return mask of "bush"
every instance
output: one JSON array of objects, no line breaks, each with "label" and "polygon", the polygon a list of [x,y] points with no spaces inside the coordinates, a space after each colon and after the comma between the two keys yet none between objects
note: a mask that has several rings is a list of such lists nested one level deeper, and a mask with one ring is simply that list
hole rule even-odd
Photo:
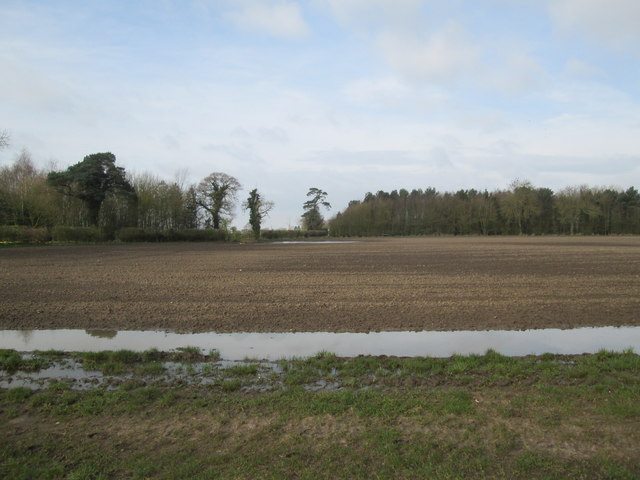
[{"label": "bush", "polygon": [[224,231],[211,229],[201,230],[196,229],[174,230],[147,230],[139,228],[122,228],[116,234],[116,238],[122,242],[194,242],[217,241],[224,241],[228,239],[228,234]]},{"label": "bush", "polygon": [[103,233],[97,227],[81,227],[59,226],[55,226],[52,231],[52,237],[54,242],[85,242],[89,243],[105,241],[106,239]]},{"label": "bush", "polygon": [[304,231],[297,229],[293,230],[279,229],[274,230],[261,230],[261,238],[271,240],[289,240],[302,238],[304,235]]},{"label": "bush", "polygon": [[51,240],[51,236],[48,229],[44,228],[38,228],[23,226],[0,226],[0,242],[9,242],[26,244],[41,243],[45,243]]},{"label": "bush", "polygon": [[143,229],[131,227],[121,229],[116,232],[116,239],[122,242],[140,242],[157,241],[159,240],[149,238],[149,233]]},{"label": "bush", "polygon": [[196,229],[188,229],[190,230],[168,231],[171,235],[171,241],[190,241],[194,242],[201,241],[224,241],[228,239],[227,231],[211,229],[200,230]]},{"label": "bush", "polygon": [[321,237],[328,236],[328,230],[324,229],[320,229],[322,230],[308,230],[304,232],[304,236],[307,237]]}]

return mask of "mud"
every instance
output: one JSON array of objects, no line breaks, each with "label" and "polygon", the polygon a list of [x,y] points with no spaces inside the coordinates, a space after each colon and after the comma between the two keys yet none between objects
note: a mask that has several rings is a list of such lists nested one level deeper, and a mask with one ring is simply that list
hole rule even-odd
[{"label": "mud", "polygon": [[180,332],[263,332],[318,331],[337,332],[465,330],[512,330],[516,329],[640,325],[640,237],[524,238],[505,238],[421,238],[365,240],[353,243],[283,244],[171,244],[65,246],[0,249],[0,329],[170,330]]}]

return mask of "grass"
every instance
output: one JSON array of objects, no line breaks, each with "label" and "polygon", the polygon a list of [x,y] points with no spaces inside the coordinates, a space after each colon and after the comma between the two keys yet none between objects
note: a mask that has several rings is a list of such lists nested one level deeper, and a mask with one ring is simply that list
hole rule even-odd
[{"label": "grass", "polygon": [[258,372],[258,365],[252,364],[242,364],[238,365],[235,365],[224,369],[225,375],[230,376],[247,376],[256,375]]},{"label": "grass", "polygon": [[[282,372],[272,379],[280,387],[264,394],[245,388],[256,383],[263,367],[255,362],[210,371],[221,375],[214,384],[199,386],[148,384],[142,378],[159,371],[163,361],[178,358],[159,352],[82,354],[83,361],[97,365],[118,364],[133,371],[135,377],[115,389],[74,390],[63,381],[36,392],[21,387],[0,391],[0,478],[436,478],[496,478],[537,479],[560,478],[628,479],[640,477],[640,367],[640,358],[632,352],[569,356],[547,355],[509,359],[489,350],[485,355],[457,356],[448,359],[373,357],[340,358],[325,351],[309,359],[289,359],[278,362]],[[339,389],[311,392],[304,386],[322,380],[339,383]],[[15,358],[9,351],[2,358]],[[177,352],[188,357],[195,352]]]},{"label": "grass", "polygon": [[0,349],[0,369],[11,374],[17,371],[28,371],[30,372],[37,371],[46,366],[47,362],[45,357],[38,353],[33,353],[35,354],[26,357],[13,350],[5,349]]}]

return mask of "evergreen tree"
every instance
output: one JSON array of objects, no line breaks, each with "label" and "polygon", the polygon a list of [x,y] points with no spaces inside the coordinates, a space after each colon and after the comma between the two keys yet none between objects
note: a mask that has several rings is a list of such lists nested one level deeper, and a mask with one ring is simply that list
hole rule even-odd
[{"label": "evergreen tree", "polygon": [[82,161],[70,167],[65,171],[48,173],[47,183],[65,195],[80,199],[83,203],[87,211],[89,224],[97,227],[101,208],[108,194],[112,193],[126,198],[134,204],[137,200],[134,189],[126,178],[124,169],[115,165],[116,157],[111,153],[98,153],[86,156]]}]

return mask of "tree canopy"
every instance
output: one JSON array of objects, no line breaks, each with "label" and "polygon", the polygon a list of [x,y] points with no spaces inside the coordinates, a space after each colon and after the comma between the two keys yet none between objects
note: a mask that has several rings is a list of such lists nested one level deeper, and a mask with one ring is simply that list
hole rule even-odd
[{"label": "tree canopy", "polygon": [[331,206],[330,203],[326,200],[327,192],[315,187],[311,187],[307,193],[307,197],[312,197],[302,205],[305,212],[302,216],[304,225],[307,230],[317,230],[323,228],[324,224],[324,218],[320,211],[320,206],[330,210]]},{"label": "tree canopy", "polygon": [[568,187],[555,193],[547,188],[536,188],[528,181],[514,181],[509,190],[479,191],[474,189],[451,192],[439,192],[432,188],[386,192],[367,193],[362,201],[354,200],[330,221],[332,235],[345,236],[396,235],[510,235],[580,234],[584,235],[603,234],[640,234],[640,194],[633,186],[624,191],[612,188]]},{"label": "tree canopy", "polygon": [[260,234],[262,221],[268,214],[274,206],[273,202],[264,200],[262,196],[257,189],[253,189],[246,200],[243,205],[246,210],[249,210],[249,224],[250,224],[256,240],[260,239]]},{"label": "tree canopy", "polygon": [[84,157],[83,161],[71,166],[65,171],[49,173],[47,180],[48,184],[67,196],[78,198],[83,202],[87,210],[89,225],[97,226],[102,205],[109,193],[125,196],[131,201],[135,201],[136,197],[134,189],[126,178],[124,168],[116,166],[116,157],[111,152],[92,154]]},{"label": "tree canopy", "polygon": [[1,132],[0,130],[0,149],[6,148],[9,144],[9,134],[6,130],[2,130]]},{"label": "tree canopy", "polygon": [[220,229],[221,221],[224,215],[231,217],[237,200],[237,193],[242,187],[238,180],[234,177],[222,172],[214,172],[201,181],[196,190],[196,199],[197,205],[204,209],[211,217],[214,229]]}]

